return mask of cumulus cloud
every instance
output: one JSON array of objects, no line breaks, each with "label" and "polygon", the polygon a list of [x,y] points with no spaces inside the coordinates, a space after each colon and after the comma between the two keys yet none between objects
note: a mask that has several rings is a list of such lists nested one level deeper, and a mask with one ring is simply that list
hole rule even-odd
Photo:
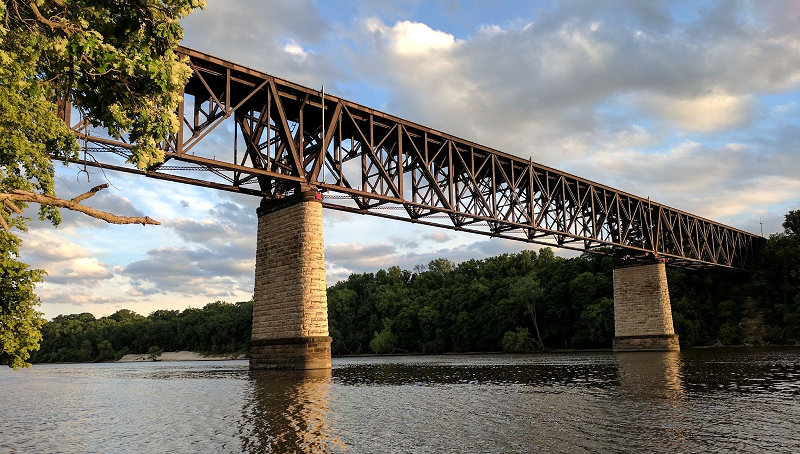
[{"label": "cumulus cloud", "polygon": [[86,307],[91,305],[112,303],[120,301],[115,295],[103,295],[84,288],[74,289],[62,289],[52,290],[47,288],[37,291],[41,299],[48,301],[48,304],[59,305],[65,305],[81,307]]},{"label": "cumulus cloud", "polygon": [[[440,258],[445,258],[458,263],[472,259],[481,259],[506,253],[515,253],[528,249],[538,250],[540,246],[528,243],[498,238],[484,239],[458,246],[433,249],[418,249],[401,251],[389,244],[371,244],[367,245],[348,243],[343,243],[326,246],[326,260],[327,280],[329,285],[346,278],[352,273],[373,272],[393,266],[398,266],[403,269],[411,270],[418,264],[427,265],[430,261]],[[564,255],[561,250],[560,255]]]},{"label": "cumulus cloud", "polygon": [[180,21],[185,28],[183,44],[201,51],[221,56],[237,63],[312,86],[318,86],[327,82],[330,86],[333,79],[341,79],[344,71],[332,60],[336,57],[323,53],[315,53],[313,58],[308,58],[310,48],[319,43],[331,30],[332,24],[323,17],[317,5],[312,0],[240,0],[208,2],[205,11],[197,12]]},{"label": "cumulus cloud", "polygon": [[88,251],[82,246],[68,241],[53,234],[53,232],[46,229],[40,230],[31,230],[23,241],[23,253],[26,259],[36,262],[47,261],[58,261],[74,259],[88,256]]},{"label": "cumulus cloud", "polygon": [[47,265],[48,274],[44,280],[49,283],[76,285],[86,285],[91,281],[105,280],[113,276],[109,271],[109,267],[95,258],[83,257],[85,258],[77,258]]},{"label": "cumulus cloud", "polygon": [[676,98],[662,95],[643,96],[640,102],[644,109],[651,111],[660,118],[673,124],[685,131],[715,132],[744,125],[751,121],[755,104],[752,95],[734,95],[713,91],[712,93],[689,98]]},{"label": "cumulus cloud", "polygon": [[449,241],[450,237],[446,232],[442,231],[436,231],[434,232],[422,234],[422,238],[433,241],[439,243],[443,243]]},{"label": "cumulus cloud", "polygon": [[355,243],[328,244],[325,249],[325,260],[334,263],[348,263],[348,268],[367,269],[372,268],[387,267],[392,265],[391,259],[393,258],[396,251],[396,246],[389,244],[369,244],[367,245]]},{"label": "cumulus cloud", "polygon": [[423,23],[407,21],[401,21],[390,27],[386,26],[382,21],[376,18],[370,18],[365,21],[365,26],[368,31],[379,36],[395,53],[402,56],[406,55],[421,56],[433,52],[449,50],[458,43],[453,35],[434,29]]},{"label": "cumulus cloud", "polygon": [[[725,23],[714,36],[696,37],[699,22],[679,23],[663,8],[640,7],[635,4],[604,11],[588,2],[564,2],[554,10],[540,13],[536,20],[518,24],[485,26],[467,40],[446,39],[426,25],[399,22],[392,27],[373,17],[362,22],[363,42],[375,44],[365,50],[369,60],[360,55],[352,62],[375,79],[393,87],[387,108],[426,124],[524,156],[546,157],[545,153],[568,148],[579,157],[596,143],[630,122],[630,118],[607,114],[609,107],[636,99],[640,101],[628,107],[637,117],[664,122],[677,131],[714,132],[750,123],[756,106],[751,93],[763,90],[773,91],[796,85],[800,72],[800,63],[773,58],[780,49],[791,55],[798,41],[788,34],[777,40],[758,29],[742,25],[743,10],[719,19]],[[409,36],[420,36],[419,42],[437,44],[405,46]],[[378,33],[384,39],[376,41],[368,38]]]},{"label": "cumulus cloud", "polygon": [[234,296],[242,292],[252,292],[254,278],[255,258],[241,259],[232,257],[203,248],[192,249],[188,248],[160,247],[147,251],[147,258],[130,263],[118,274],[130,280],[135,291],[144,294],[175,292],[186,295],[201,295],[209,297],[223,297]]}]

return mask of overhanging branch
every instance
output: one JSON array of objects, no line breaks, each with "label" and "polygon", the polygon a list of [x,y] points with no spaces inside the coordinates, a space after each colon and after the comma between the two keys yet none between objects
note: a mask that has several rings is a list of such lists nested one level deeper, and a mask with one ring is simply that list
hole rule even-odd
[{"label": "overhanging branch", "polygon": [[[126,224],[159,225],[161,223],[146,216],[142,217],[122,216],[88,207],[80,204],[81,201],[91,197],[101,190],[107,188],[109,184],[104,184],[96,186],[87,192],[72,199],[63,199],[55,196],[19,190],[13,190],[8,193],[0,193],[0,209],[6,207],[20,214],[21,212],[17,206],[10,202],[15,201],[30,202],[63,208],[83,213],[93,218],[100,219],[113,224]],[[0,215],[0,225],[8,232],[9,227],[4,218]]]}]

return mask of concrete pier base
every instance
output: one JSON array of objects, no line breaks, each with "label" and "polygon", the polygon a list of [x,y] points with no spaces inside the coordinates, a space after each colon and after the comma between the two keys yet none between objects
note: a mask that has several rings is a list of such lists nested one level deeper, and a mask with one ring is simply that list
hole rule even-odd
[{"label": "concrete pier base", "polygon": [[678,337],[674,331],[665,266],[662,261],[651,264],[616,268],[613,273],[614,290],[615,337],[613,343],[613,351],[672,351],[680,349]]},{"label": "concrete pier base", "polygon": [[331,340],[329,336],[324,257],[321,196],[314,190],[277,200],[264,200],[258,210],[258,225],[253,321],[250,369],[331,369]]}]

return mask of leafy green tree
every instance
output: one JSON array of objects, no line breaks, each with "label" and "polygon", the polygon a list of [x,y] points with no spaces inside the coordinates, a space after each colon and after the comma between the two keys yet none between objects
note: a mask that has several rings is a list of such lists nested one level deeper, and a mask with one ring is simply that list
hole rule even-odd
[{"label": "leafy green tree", "polygon": [[526,328],[519,327],[514,331],[507,331],[502,338],[502,348],[504,352],[513,353],[519,353],[528,352],[534,350],[534,346],[528,329]]},{"label": "leafy green tree", "polygon": [[397,343],[397,337],[392,331],[392,321],[389,319],[384,319],[384,329],[380,332],[375,332],[373,338],[369,344],[371,350],[375,353],[382,354],[395,352]]},{"label": "leafy green tree", "polygon": [[106,339],[102,339],[98,344],[98,352],[97,361],[109,361],[115,359],[116,354],[110,341]]},{"label": "leafy green tree", "polygon": [[[0,304],[0,336],[3,354],[0,361],[15,368],[25,366],[30,351],[37,347],[42,320],[35,308],[38,302],[31,287],[41,279],[42,272],[30,270],[18,259],[19,242],[10,229],[26,229],[21,215],[27,201],[41,201],[41,195],[54,196],[52,157],[65,161],[76,156],[78,145],[72,131],[59,116],[68,116],[72,105],[79,110],[89,125],[105,127],[113,138],[125,137],[134,144],[132,161],[142,170],[163,160],[163,151],[156,145],[170,134],[176,132],[180,124],[174,112],[180,97],[180,91],[190,74],[190,67],[175,55],[174,50],[182,36],[179,19],[204,4],[204,0],[145,0],[130,2],[117,2],[54,0],[0,0],[0,158],[0,225],[5,231],[0,239],[0,263],[3,268],[3,287],[8,294]],[[57,225],[61,218],[53,204],[41,204],[40,217]]]},{"label": "leafy green tree", "polygon": [[539,327],[537,311],[537,305],[543,296],[544,292],[540,285],[540,283],[535,274],[530,274],[519,279],[513,286],[510,291],[511,297],[523,305],[531,319],[536,337],[531,339],[538,349],[544,349],[544,344]]},{"label": "leafy green tree", "polygon": [[770,236],[760,255],[755,279],[753,292],[762,299],[765,312],[765,320],[767,324],[768,342],[782,343],[800,341],[800,210],[793,210],[785,215],[784,232]]},{"label": "leafy green tree", "polygon": [[784,227],[786,235],[800,235],[800,210],[793,210],[788,212],[785,216],[785,220],[782,225]]},{"label": "leafy green tree", "polygon": [[0,254],[0,364],[4,364],[16,369],[27,366],[31,351],[38,349],[41,338],[40,329],[44,323],[43,314],[35,309],[40,302],[34,293],[35,282],[41,282],[43,272],[39,270],[30,270],[28,266],[17,259],[20,240],[15,236],[0,230],[0,252],[6,251]]}]

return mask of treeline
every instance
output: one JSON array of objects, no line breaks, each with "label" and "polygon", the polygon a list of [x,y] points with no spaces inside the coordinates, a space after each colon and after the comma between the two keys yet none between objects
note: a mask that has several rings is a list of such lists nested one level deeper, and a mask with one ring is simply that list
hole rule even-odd
[{"label": "treeline", "polygon": [[[504,350],[512,352],[546,348],[611,348],[614,333],[612,257],[590,254],[570,259],[555,257],[549,248],[537,252],[529,251],[464,262],[456,266],[445,258],[432,261],[427,268],[418,266],[413,272],[394,267],[374,273],[355,274],[328,289],[329,320],[334,354],[409,352],[436,353]],[[727,345],[764,342],[776,344],[793,343],[800,339],[800,211],[791,211],[785,217],[784,232],[771,236],[758,258],[756,273],[744,273],[718,269],[701,270],[667,269],[675,329],[683,347],[721,343]]]},{"label": "treeline", "polygon": [[[612,257],[590,254],[570,259],[556,257],[548,247],[537,252],[531,251],[463,262],[457,266],[445,259],[434,260],[426,268],[412,272],[394,267],[374,273],[356,274],[328,289],[329,320],[334,354],[405,352],[440,353],[444,352],[503,351],[516,352],[547,348],[611,348],[614,333]],[[725,272],[667,269],[675,328],[683,346],[706,345],[720,341],[725,344],[740,344],[746,340],[744,329],[739,325],[749,292],[742,275]]]},{"label": "treeline", "polygon": [[127,309],[122,309],[107,317],[96,318],[90,313],[57,316],[42,327],[41,349],[32,355],[31,362],[80,362],[116,360],[129,353],[145,354],[152,346],[167,351],[179,351],[183,350],[212,353],[245,353],[249,351],[252,321],[252,302],[235,303],[215,302],[208,304],[201,309],[189,308],[182,311],[172,310],[158,310],[145,317]]},{"label": "treeline", "polygon": [[[356,274],[328,288],[329,324],[333,354],[408,352],[427,353],[493,351],[519,352],[547,348],[610,348],[614,334],[612,257],[590,254],[568,259],[556,257],[548,247],[537,252],[526,251],[456,264],[446,259],[438,259],[411,271],[393,267],[373,273]],[[747,342],[792,343],[800,339],[800,210],[787,213],[784,233],[772,235],[760,254],[756,273],[747,273],[716,270],[667,269],[674,324],[683,347],[716,344],[735,345]],[[155,312],[146,317],[125,309],[98,319],[88,313],[59,316],[44,326],[41,348],[32,358],[33,362],[111,360],[130,352],[143,354],[154,346],[167,351],[185,350],[216,353],[248,352],[252,317],[252,302],[230,304],[216,301],[200,309]]]}]

